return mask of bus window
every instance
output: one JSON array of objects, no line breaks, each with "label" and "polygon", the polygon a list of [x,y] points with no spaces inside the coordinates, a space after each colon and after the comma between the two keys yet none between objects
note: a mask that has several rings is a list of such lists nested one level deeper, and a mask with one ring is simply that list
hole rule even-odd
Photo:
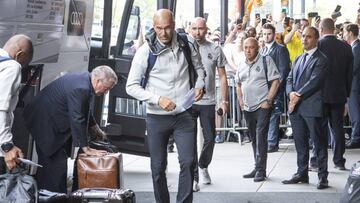
[{"label": "bus window", "polygon": [[188,0],[186,1],[177,1],[176,6],[176,14],[175,16],[176,28],[183,28],[187,33],[191,21],[195,16],[195,0]]},{"label": "bus window", "polygon": [[156,0],[135,0],[133,5],[129,22],[128,27],[126,31],[126,36],[123,49],[122,51],[122,55],[126,55],[130,56],[134,55],[136,51],[145,41],[144,36],[152,26],[152,19],[155,12],[157,3]]}]

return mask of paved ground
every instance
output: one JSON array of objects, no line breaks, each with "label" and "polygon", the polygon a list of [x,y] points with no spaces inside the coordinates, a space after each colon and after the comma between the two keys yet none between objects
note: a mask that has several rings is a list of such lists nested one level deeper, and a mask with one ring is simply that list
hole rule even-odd
[{"label": "paved ground", "polygon": [[[253,157],[250,143],[242,145],[231,142],[216,144],[213,159],[209,169],[212,180],[212,185],[203,185],[200,183],[201,191],[194,195],[194,202],[282,202],[323,202],[327,203],[339,201],[340,195],[345,185],[349,171],[340,171],[334,168],[332,161],[332,153],[329,149],[329,182],[330,188],[320,191],[316,189],[317,178],[317,174],[313,172],[309,172],[310,180],[310,184],[283,185],[280,181],[290,178],[296,170],[296,152],[292,140],[283,140],[280,146],[279,152],[268,154],[267,173],[268,178],[266,182],[254,183],[252,179],[243,179],[242,175],[251,171],[253,167]],[[137,202],[153,202],[151,177],[150,168],[150,158],[124,154],[124,177],[125,187],[132,189],[138,194]],[[177,158],[177,152],[168,155],[168,171],[167,175],[168,179],[169,191],[172,192],[172,201],[175,201],[178,179],[178,170],[179,166]],[[347,150],[345,156],[347,160],[346,167],[350,168],[352,164],[360,159],[360,149],[354,149],[352,150]]]}]

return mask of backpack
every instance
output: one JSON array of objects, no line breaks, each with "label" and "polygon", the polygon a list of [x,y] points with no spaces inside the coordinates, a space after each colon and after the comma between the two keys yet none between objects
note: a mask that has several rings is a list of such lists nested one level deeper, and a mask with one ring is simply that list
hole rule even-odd
[{"label": "backpack", "polygon": [[[183,52],[188,64],[189,80],[190,85],[190,89],[194,88],[198,76],[194,68],[191,57],[191,48],[190,50],[188,39],[186,34],[184,33],[176,33],[177,37],[177,40],[179,44],[180,48]],[[152,69],[153,68],[157,58],[157,55],[154,55],[150,50],[149,52],[148,61],[148,65],[145,74],[142,78],[140,83],[141,87],[145,89],[146,86],[149,78],[149,75]]]}]

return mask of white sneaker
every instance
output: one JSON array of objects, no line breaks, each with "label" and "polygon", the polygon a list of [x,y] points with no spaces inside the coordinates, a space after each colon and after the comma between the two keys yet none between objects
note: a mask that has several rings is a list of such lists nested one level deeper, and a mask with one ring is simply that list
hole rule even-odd
[{"label": "white sneaker", "polygon": [[205,185],[211,184],[211,179],[207,168],[202,168],[204,169],[199,168],[200,173],[202,177],[202,180],[203,184],[207,184]]},{"label": "white sneaker", "polygon": [[200,188],[197,181],[194,181],[193,184],[193,192],[197,192],[201,189]]}]

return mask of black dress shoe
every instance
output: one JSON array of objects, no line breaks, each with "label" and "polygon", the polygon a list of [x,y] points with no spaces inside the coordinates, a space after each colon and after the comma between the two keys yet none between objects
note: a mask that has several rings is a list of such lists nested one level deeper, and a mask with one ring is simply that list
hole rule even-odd
[{"label": "black dress shoe", "polygon": [[283,184],[290,184],[305,183],[309,183],[309,178],[306,174],[306,177],[305,175],[301,176],[300,174],[294,174],[291,179],[282,181]]},{"label": "black dress shoe", "polygon": [[318,184],[317,185],[317,189],[324,189],[329,187],[327,178],[320,178]]},{"label": "black dress shoe", "polygon": [[266,178],[266,172],[258,172],[260,171],[256,172],[254,179],[254,182],[260,182],[265,180]]},{"label": "black dress shoe", "polygon": [[345,166],[342,164],[336,165],[336,163],[334,168],[338,169],[339,170],[346,170]]},{"label": "black dress shoe", "polygon": [[255,168],[254,170],[247,174],[243,175],[243,178],[254,178],[256,173],[256,172]]},{"label": "black dress shoe", "polygon": [[351,142],[350,140],[350,142],[346,144],[346,148],[350,149],[359,148],[360,148],[360,143],[355,142]]},{"label": "black dress shoe", "polygon": [[271,147],[269,148],[268,148],[267,152],[269,153],[278,152],[279,148],[277,147]]}]

